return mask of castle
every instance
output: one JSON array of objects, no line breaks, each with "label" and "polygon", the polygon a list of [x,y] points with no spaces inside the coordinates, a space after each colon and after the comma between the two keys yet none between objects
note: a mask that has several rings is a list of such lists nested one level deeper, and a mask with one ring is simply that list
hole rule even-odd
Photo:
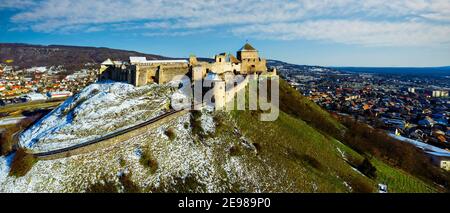
[{"label": "castle", "polygon": [[130,61],[115,61],[108,59],[102,63],[99,72],[99,79],[108,79],[122,82],[126,82],[135,86],[141,86],[152,82],[162,84],[171,81],[176,75],[186,75],[192,77],[193,70],[202,73],[203,79],[209,74],[217,75],[223,79],[223,76],[227,74],[241,75],[256,74],[265,74],[276,75],[276,70],[267,68],[265,59],[260,58],[257,50],[249,44],[247,42],[242,48],[237,51],[236,58],[235,55],[223,53],[216,55],[213,62],[203,61],[199,61],[195,56],[191,55],[188,60],[148,60],[144,57],[130,57]]}]

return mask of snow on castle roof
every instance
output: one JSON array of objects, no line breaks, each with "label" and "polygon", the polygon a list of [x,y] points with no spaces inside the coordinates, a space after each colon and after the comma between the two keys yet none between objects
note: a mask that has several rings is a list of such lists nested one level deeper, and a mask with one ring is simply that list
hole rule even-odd
[{"label": "snow on castle roof", "polygon": [[129,59],[130,59],[130,63],[145,63],[147,61],[146,57],[142,57],[130,56]]},{"label": "snow on castle roof", "polygon": [[146,57],[132,57],[134,56],[130,57],[130,62],[131,64],[146,63],[188,63],[188,61],[186,60],[147,60]]}]

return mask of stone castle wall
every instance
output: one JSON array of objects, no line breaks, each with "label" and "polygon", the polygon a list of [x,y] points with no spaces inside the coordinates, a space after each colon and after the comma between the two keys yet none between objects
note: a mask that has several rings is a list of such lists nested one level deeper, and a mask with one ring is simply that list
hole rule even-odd
[{"label": "stone castle wall", "polygon": [[178,65],[172,65],[162,66],[159,71],[157,75],[158,82],[161,83],[166,83],[172,80],[175,76],[182,75],[187,75],[189,71],[189,66],[186,64],[180,64]]},{"label": "stone castle wall", "polygon": [[[130,57],[131,66],[128,62],[123,63],[119,61],[106,60],[100,69],[100,73],[104,73],[106,77],[112,80],[127,82],[132,84],[135,86],[141,86],[151,82],[162,83],[168,82],[178,75],[185,75],[195,68],[196,69],[201,69],[204,78],[208,72],[211,72],[220,75],[220,77],[228,73],[247,75],[248,74],[263,74],[267,72],[266,60],[259,57],[258,51],[248,44],[247,44],[237,52],[237,58],[231,54],[223,53],[216,55],[214,62],[204,62],[198,61],[196,57],[192,55],[189,57],[189,61],[185,60],[170,60],[148,61],[143,57]],[[105,69],[109,72],[104,71],[106,66],[113,66]],[[120,67],[116,66],[118,63]],[[141,58],[138,60],[135,58]]]},{"label": "stone castle wall", "polygon": [[216,84],[213,89],[214,91],[214,97],[216,108],[217,109],[223,109],[228,104],[236,99],[238,93],[242,91],[245,91],[245,89],[249,82],[250,76],[246,76],[243,81],[236,84],[231,88],[226,88],[225,84]]}]

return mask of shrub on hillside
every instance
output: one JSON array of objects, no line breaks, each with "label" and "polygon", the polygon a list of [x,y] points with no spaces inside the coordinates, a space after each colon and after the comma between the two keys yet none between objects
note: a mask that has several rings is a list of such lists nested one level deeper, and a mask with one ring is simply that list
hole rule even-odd
[{"label": "shrub on hillside", "polygon": [[307,154],[301,156],[302,160],[311,166],[316,169],[322,169],[322,166],[320,162],[315,158],[309,155],[305,155]]},{"label": "shrub on hillside", "polygon": [[216,132],[220,132],[225,129],[225,122],[223,117],[224,116],[220,114],[216,112],[213,117],[213,119],[215,126]]},{"label": "shrub on hillside", "polygon": [[88,186],[87,190],[86,188],[86,193],[117,193],[118,191],[118,189],[117,184],[112,181],[106,180],[105,177],[103,181],[101,181],[97,182]]},{"label": "shrub on hillside", "polygon": [[43,114],[39,113],[34,116],[28,117],[24,119],[23,119],[16,125],[12,127],[8,128],[2,133],[0,135],[0,156],[6,155],[13,151],[13,149],[14,145],[18,143],[17,133],[21,130],[25,129],[26,128],[30,125],[36,120],[42,116],[42,115]]},{"label": "shrub on hillside", "polygon": [[359,171],[368,177],[372,178],[376,178],[376,167],[372,165],[370,161],[366,158],[363,161],[357,168]]},{"label": "shrub on hillside", "polygon": [[31,154],[27,153],[25,149],[21,148],[19,148],[15,153],[11,166],[9,174],[10,176],[21,177],[25,175],[32,167],[37,161],[37,159]]},{"label": "shrub on hillside", "polygon": [[126,173],[122,173],[122,174],[119,178],[119,180],[123,187],[125,193],[137,193],[141,192],[141,190],[139,186],[134,183],[131,179],[132,175],[131,171],[130,173],[124,174]]},{"label": "shrub on hillside", "polygon": [[239,146],[234,145],[230,147],[229,150],[231,156],[236,156],[240,154],[241,152],[240,148],[239,147]]},{"label": "shrub on hillside", "polygon": [[257,153],[260,153],[262,148],[260,144],[260,143],[255,142],[251,144],[255,147]]},{"label": "shrub on hillside", "polygon": [[290,158],[297,161],[304,163],[316,169],[321,170],[323,167],[321,163],[315,158],[307,154],[301,154],[296,151],[293,149],[288,149],[287,151]]},{"label": "shrub on hillside", "polygon": [[169,139],[173,141],[176,137],[176,134],[174,129],[172,128],[168,128],[164,133]]},{"label": "shrub on hillside", "polygon": [[146,151],[142,153],[139,163],[146,168],[148,168],[152,174],[155,173],[158,168],[158,163],[156,159],[148,152],[150,151]]},{"label": "shrub on hillside", "polygon": [[365,181],[363,178],[363,176],[352,176],[347,178],[346,178],[353,191],[353,192],[360,193],[370,193],[374,192],[374,186],[371,185],[370,182]]},{"label": "shrub on hillside", "polygon": [[400,168],[411,174],[430,180],[444,186],[448,189],[450,189],[450,174],[443,171],[439,168],[432,164],[431,160],[420,150],[413,145],[399,141],[387,135],[384,131],[380,130],[374,129],[364,124],[360,123],[349,117],[342,117],[340,120],[348,129],[345,134],[340,140],[361,154],[368,154],[377,157],[392,166]]},{"label": "shrub on hillside", "polygon": [[193,110],[192,112],[191,110],[190,122],[192,130],[192,134],[195,135],[196,135],[202,139],[207,136],[206,135],[205,132],[201,124],[201,120],[202,112],[198,110]]},{"label": "shrub on hillside", "polygon": [[1,156],[6,155],[12,151],[13,146],[14,142],[13,138],[14,130],[9,129],[4,132],[0,134],[0,154]]},{"label": "shrub on hillside", "polygon": [[197,179],[198,178],[192,175],[188,175],[188,176],[183,178],[179,177],[175,177],[173,181],[174,184],[166,187],[169,190],[166,192],[173,193],[188,193],[201,192],[205,192],[207,188],[207,186],[203,183]]}]

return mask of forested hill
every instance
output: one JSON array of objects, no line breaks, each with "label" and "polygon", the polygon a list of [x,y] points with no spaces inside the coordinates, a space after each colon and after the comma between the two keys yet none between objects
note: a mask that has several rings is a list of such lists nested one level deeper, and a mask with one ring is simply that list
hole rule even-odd
[{"label": "forested hill", "polygon": [[12,65],[26,68],[36,66],[44,66],[63,65],[66,69],[71,70],[79,69],[87,63],[91,63],[98,64],[109,58],[116,60],[126,60],[131,56],[144,56],[148,59],[167,59],[168,57],[158,55],[141,53],[140,52],[114,49],[102,47],[67,46],[61,45],[36,45],[13,43],[0,43],[0,62],[4,63],[8,60],[13,60]]}]

